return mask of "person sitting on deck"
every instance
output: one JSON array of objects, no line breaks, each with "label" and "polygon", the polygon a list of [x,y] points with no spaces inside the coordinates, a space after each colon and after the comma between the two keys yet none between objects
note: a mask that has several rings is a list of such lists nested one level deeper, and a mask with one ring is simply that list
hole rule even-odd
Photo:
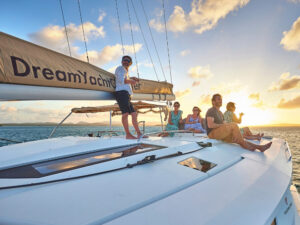
[{"label": "person sitting on deck", "polygon": [[[235,103],[231,102],[229,102],[226,107],[227,109],[227,110],[224,114],[224,120],[226,123],[230,123],[233,122],[239,124],[242,122],[242,116],[245,114],[241,113],[239,115],[239,119],[234,112],[235,112],[236,106],[235,108]],[[244,138],[251,140],[261,140],[264,134],[258,134],[254,135],[247,126],[242,128],[240,128],[240,130]]]},{"label": "person sitting on deck", "polygon": [[[115,96],[120,109],[122,113],[122,122],[126,135],[126,139],[135,139],[139,138],[143,135],[142,134],[138,126],[137,117],[137,115],[131,102],[132,89],[131,85],[135,85],[139,80],[138,78],[134,77],[129,77],[128,72],[129,68],[132,64],[132,60],[131,57],[126,55],[122,57],[122,65],[116,68],[115,72],[116,80],[116,89]],[[136,137],[131,134],[129,130],[128,119],[128,115],[132,115],[132,123],[136,131],[137,135],[137,137]],[[142,137],[146,137],[148,136],[144,136]]]},{"label": "person sitting on deck", "polygon": [[189,114],[186,119],[184,129],[187,130],[192,131],[196,133],[206,133],[206,131],[202,126],[201,124],[203,119],[201,118],[200,113],[201,111],[199,107],[195,106],[193,108],[193,114]]},{"label": "person sitting on deck", "polygon": [[[174,105],[174,111],[171,111],[169,114],[168,123],[165,130],[167,131],[178,130],[179,130],[179,123],[182,123],[182,113],[183,113],[180,109],[179,111],[180,105],[180,103],[179,102],[175,102]],[[169,135],[168,131],[163,133],[161,133],[157,136],[161,136],[164,137]],[[170,136],[174,136],[174,133],[171,133]]]},{"label": "person sitting on deck", "polygon": [[224,123],[224,117],[220,109],[222,105],[222,96],[219,94],[214,94],[212,98],[212,103],[213,107],[208,110],[206,114],[207,134],[209,138],[214,139],[221,140],[230,143],[237,143],[242,147],[248,150],[253,151],[257,149],[263,152],[270,148],[273,142],[263,145],[257,145],[251,142],[245,141],[236,123]]}]

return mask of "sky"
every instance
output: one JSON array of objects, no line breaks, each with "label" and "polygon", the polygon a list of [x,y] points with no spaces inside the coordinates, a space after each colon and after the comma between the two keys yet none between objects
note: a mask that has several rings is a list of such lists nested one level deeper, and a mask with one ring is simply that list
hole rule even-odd
[{"label": "sky", "polygon": [[[121,36],[124,44],[125,53],[134,57],[131,29],[135,43],[136,57],[130,71],[130,75],[137,76],[137,66],[141,78],[157,80],[147,49],[147,44],[157,72],[158,80],[171,82],[170,71],[171,72],[176,100],[180,102],[184,117],[191,113],[193,106],[199,106],[204,117],[206,111],[211,105],[211,96],[215,93],[220,93],[223,97],[223,104],[221,111],[225,112],[227,102],[231,101],[236,103],[236,113],[244,112],[243,125],[290,124],[300,124],[300,0],[164,0],[170,59],[170,68],[164,26],[162,0],[121,0],[117,0],[122,37],[117,17],[115,0],[81,0],[80,3],[90,62],[99,67],[112,72],[121,62],[122,50]],[[68,55],[69,53],[62,14],[58,0],[47,1],[43,0],[11,0],[1,1],[0,16],[0,31]],[[59,122],[73,107],[107,105],[115,102],[109,101],[14,101],[10,102],[0,102],[0,123]],[[81,27],[81,23],[77,0],[61,0],[70,42],[72,56],[86,61],[86,54]],[[91,122],[105,122],[108,114],[96,115],[74,115],[67,121],[75,123],[82,121]],[[159,115],[140,115],[140,120],[155,122],[160,120]],[[128,16],[127,1],[129,6],[131,25]],[[149,26],[153,35],[154,45],[149,31]],[[114,122],[119,122],[120,118],[115,118]],[[137,12],[137,20],[133,10]],[[143,41],[143,33],[147,43]],[[156,55],[155,44],[158,51]]]}]

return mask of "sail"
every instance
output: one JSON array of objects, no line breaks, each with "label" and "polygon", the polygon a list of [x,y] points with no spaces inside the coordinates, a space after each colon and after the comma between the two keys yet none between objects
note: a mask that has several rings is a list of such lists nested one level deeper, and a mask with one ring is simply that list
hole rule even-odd
[{"label": "sail", "polygon": [[[20,89],[29,88],[34,91],[33,89],[39,90],[43,87],[48,87],[45,91],[51,90],[56,94],[48,93],[56,99],[64,99],[64,96],[59,97],[57,93],[65,93],[61,90],[73,89],[77,89],[81,91],[85,89],[89,93],[93,93],[104,92],[105,99],[114,99],[112,94],[115,90],[115,75],[93,65],[51,50],[0,32],[0,83],[2,91],[15,87],[11,85],[22,85]],[[158,82],[144,79],[140,79],[140,82],[133,86],[133,98],[149,100],[149,96],[154,100],[174,100],[173,90],[172,92],[173,85],[166,82]],[[18,97],[14,91],[14,99],[23,99],[27,93],[19,93],[24,96]],[[7,99],[7,96],[3,97],[4,94],[8,95],[8,91],[2,94],[0,90],[0,99]],[[72,90],[73,98],[76,99],[76,91]],[[40,96],[31,96],[30,99],[38,99]],[[97,93],[92,99],[97,98]],[[57,92],[58,88],[63,88]],[[100,94],[98,99],[102,99]],[[46,98],[41,96],[41,100]],[[49,89],[50,86],[55,89]]]}]

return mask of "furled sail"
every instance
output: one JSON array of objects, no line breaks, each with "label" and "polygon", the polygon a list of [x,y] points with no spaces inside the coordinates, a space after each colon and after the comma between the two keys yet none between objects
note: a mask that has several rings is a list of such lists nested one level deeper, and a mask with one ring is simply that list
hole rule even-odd
[{"label": "furled sail", "polygon": [[[113,94],[115,87],[115,78],[114,74],[87,63],[34,44],[0,32],[0,100],[42,100],[47,99],[51,100],[70,99],[78,100],[82,99],[114,99]],[[166,82],[158,82],[149,80],[141,79],[140,82],[133,86],[133,99],[144,100],[174,100],[173,90],[172,92],[173,85]]]}]

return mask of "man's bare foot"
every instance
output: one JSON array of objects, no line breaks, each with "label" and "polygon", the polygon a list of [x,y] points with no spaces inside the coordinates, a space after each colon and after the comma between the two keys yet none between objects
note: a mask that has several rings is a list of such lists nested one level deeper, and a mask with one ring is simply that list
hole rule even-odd
[{"label": "man's bare foot", "polygon": [[247,150],[254,151],[256,148],[253,146],[247,143],[246,142],[245,146],[241,146],[243,147],[247,149]]},{"label": "man's bare foot", "polygon": [[263,152],[270,148],[272,144],[272,142],[267,143],[269,144],[262,145],[257,148],[262,152]]},{"label": "man's bare foot", "polygon": [[127,134],[126,137],[126,139],[138,139],[136,137],[130,134]]}]

